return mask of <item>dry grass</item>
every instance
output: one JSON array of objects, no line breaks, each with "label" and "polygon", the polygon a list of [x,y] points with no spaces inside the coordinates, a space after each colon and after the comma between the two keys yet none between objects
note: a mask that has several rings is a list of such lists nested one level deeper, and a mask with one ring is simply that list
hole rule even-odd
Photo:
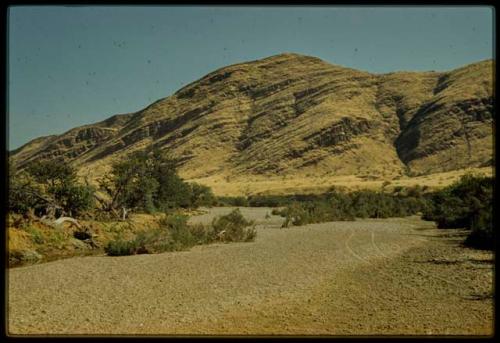
[{"label": "dry grass", "polygon": [[[21,224],[16,226],[12,221],[13,217],[21,217],[17,215],[10,215],[11,221],[8,226],[8,253],[13,254],[27,252],[36,252],[42,255],[42,261],[48,261],[59,258],[90,254],[102,253],[102,249],[98,249],[75,239],[73,235],[78,229],[73,225],[66,223],[60,227],[56,228],[46,225],[38,221],[33,221],[30,223],[24,220],[17,221]],[[124,239],[133,239],[140,232],[160,227],[158,222],[165,214],[148,215],[146,214],[132,214],[127,222],[113,221],[79,220],[81,225],[88,228],[95,236],[93,241],[101,247],[103,247],[111,240],[121,237]]]},{"label": "dry grass", "polygon": [[29,233],[25,231],[18,228],[14,228],[10,227],[12,228],[8,228],[8,251],[17,251],[34,250],[34,244]]},{"label": "dry grass", "polygon": [[348,176],[306,177],[295,178],[271,177],[256,177],[245,179],[231,179],[216,177],[201,178],[189,180],[210,186],[216,195],[221,196],[242,196],[258,194],[274,194],[278,195],[304,193],[323,193],[333,186],[345,187],[349,190],[366,189],[378,190],[387,181],[391,183],[387,186],[387,190],[397,186],[411,187],[418,185],[423,186],[427,186],[431,189],[438,189],[449,185],[457,180],[466,173],[483,174],[490,177],[493,173],[492,168],[486,167],[484,168],[471,168],[448,172],[427,175],[416,177],[402,177],[397,179],[385,177],[378,177],[374,180],[367,178],[362,178],[352,175]]}]

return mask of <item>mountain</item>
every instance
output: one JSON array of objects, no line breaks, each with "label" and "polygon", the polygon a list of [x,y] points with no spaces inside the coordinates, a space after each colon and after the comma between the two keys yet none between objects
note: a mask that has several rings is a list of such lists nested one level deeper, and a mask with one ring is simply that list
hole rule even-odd
[{"label": "mountain", "polygon": [[449,171],[469,167],[488,166],[492,164],[493,134],[493,61],[489,60],[472,64],[447,72],[397,72],[385,74],[374,74],[328,63],[318,58],[291,53],[286,53],[255,61],[228,66],[215,71],[135,113],[116,115],[102,122],[75,128],[63,134],[38,138],[11,152],[13,160],[21,167],[34,160],[61,159],[69,161],[79,169],[80,175],[94,179],[107,171],[111,162],[124,157],[130,152],[150,146],[158,147],[181,159],[179,174],[188,179],[216,176],[223,178],[285,175],[291,177],[313,175],[365,175],[391,177]]}]

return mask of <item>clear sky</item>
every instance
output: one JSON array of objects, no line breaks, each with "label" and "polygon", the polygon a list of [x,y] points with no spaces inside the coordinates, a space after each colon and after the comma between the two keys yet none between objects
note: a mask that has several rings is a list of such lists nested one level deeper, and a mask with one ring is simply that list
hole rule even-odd
[{"label": "clear sky", "polygon": [[134,112],[161,98],[168,96],[181,87],[220,67],[236,63],[253,60],[284,52],[294,52],[318,57],[333,63],[377,73],[404,70],[449,70],[463,65],[493,57],[493,39],[494,9],[487,7],[308,7],[225,7],[73,6],[10,7],[8,21],[8,149],[14,149],[38,136],[62,133],[73,127],[103,120],[115,114]]}]

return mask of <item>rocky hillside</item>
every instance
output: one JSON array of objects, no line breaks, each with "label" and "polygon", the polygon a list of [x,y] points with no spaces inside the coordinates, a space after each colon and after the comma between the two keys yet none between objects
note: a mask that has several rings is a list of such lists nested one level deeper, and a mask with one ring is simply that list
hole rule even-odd
[{"label": "rocky hillside", "polygon": [[400,72],[385,74],[373,74],[328,63],[314,57],[286,53],[251,62],[233,65],[215,71],[136,113],[117,115],[99,123],[75,128],[61,135],[37,138],[11,153],[20,167],[36,159],[64,159],[70,161],[84,174],[93,179],[106,171],[111,161],[124,157],[128,152],[154,145],[181,159],[180,175],[188,179],[217,175],[223,177],[249,177],[253,175],[279,175],[296,176],[319,175],[355,175],[392,176],[430,173],[472,167],[491,165],[493,140],[492,125],[493,62],[489,60],[473,64],[448,72]]}]

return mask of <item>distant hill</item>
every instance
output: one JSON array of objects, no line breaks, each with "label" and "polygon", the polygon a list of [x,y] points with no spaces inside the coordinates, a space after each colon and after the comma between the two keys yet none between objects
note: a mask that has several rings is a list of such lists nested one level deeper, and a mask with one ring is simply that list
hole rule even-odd
[{"label": "distant hill", "polygon": [[67,160],[79,169],[79,173],[93,179],[105,173],[111,162],[124,157],[129,152],[149,146],[156,146],[179,158],[181,162],[180,173],[184,178],[273,176],[302,177],[308,175],[367,175],[389,177],[424,174],[491,165],[493,146],[492,115],[493,61],[487,60],[447,72],[398,72],[386,74],[373,74],[328,63],[318,58],[288,53],[221,68],[188,85],[170,96],[160,100],[135,113],[116,115],[99,123],[78,127],[60,135],[37,138],[12,152],[13,160],[21,167],[34,160]]}]

